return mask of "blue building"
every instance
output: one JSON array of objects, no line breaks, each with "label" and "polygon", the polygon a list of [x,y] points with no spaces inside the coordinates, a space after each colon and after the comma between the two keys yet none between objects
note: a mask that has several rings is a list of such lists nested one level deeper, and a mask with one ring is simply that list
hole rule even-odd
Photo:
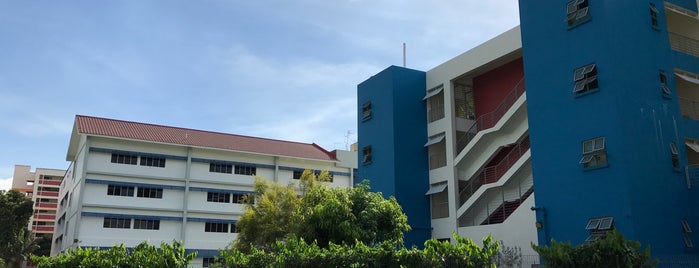
[{"label": "blue building", "polygon": [[628,238],[651,246],[653,255],[670,264],[674,258],[697,258],[692,227],[699,226],[699,64],[699,19],[696,0],[643,1],[633,0],[574,0],[570,1],[519,1],[521,25],[426,72],[391,66],[358,86],[360,178],[372,179],[373,189],[396,197],[406,211],[414,231],[408,235],[409,244],[419,244],[426,238],[448,239],[452,232],[478,240],[488,234],[525,250],[530,242],[544,244],[553,239],[579,244],[601,238],[610,230],[617,229]]},{"label": "blue building", "polygon": [[651,246],[653,255],[661,257],[669,255],[696,254],[691,227],[699,226],[699,198],[696,167],[699,162],[699,108],[699,22],[695,0],[648,1],[628,0],[574,0],[570,1],[520,1],[521,29],[528,104],[528,112],[534,182],[536,190],[536,214],[539,243],[547,243],[552,239],[577,244],[596,239],[609,229],[616,228],[628,238]]}]

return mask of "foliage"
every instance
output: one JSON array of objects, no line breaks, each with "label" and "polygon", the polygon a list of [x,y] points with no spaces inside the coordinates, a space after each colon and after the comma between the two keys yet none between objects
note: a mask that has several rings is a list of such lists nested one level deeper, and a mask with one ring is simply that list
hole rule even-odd
[{"label": "foliage", "polygon": [[521,248],[516,246],[514,247],[505,246],[503,241],[501,239],[500,244],[500,251],[496,257],[496,262],[499,267],[522,267],[522,257]]},{"label": "foliage", "polygon": [[18,267],[19,263],[24,260],[35,247],[30,233],[26,227],[33,211],[33,202],[23,194],[15,190],[8,191],[0,191],[0,227],[0,255],[0,259],[4,260],[8,267]]},{"label": "foliage", "polygon": [[289,237],[286,241],[275,241],[268,250],[253,248],[248,252],[243,252],[237,249],[224,250],[220,251],[222,263],[220,267],[304,267],[308,268],[319,267],[474,267],[495,267],[493,260],[498,251],[498,243],[493,243],[491,237],[484,238],[483,247],[479,247],[472,240],[453,235],[457,243],[441,242],[434,239],[426,241],[424,249],[398,247],[390,241],[386,241],[370,246],[357,240],[353,245],[344,244],[339,245],[330,242],[327,247],[320,247],[316,242],[308,243],[302,238]]},{"label": "foliage", "polygon": [[181,243],[176,241],[171,244],[161,243],[160,248],[154,246],[144,242],[129,250],[122,244],[103,250],[96,248],[84,248],[70,249],[65,253],[52,257],[31,255],[31,260],[41,268],[57,268],[90,267],[103,268],[112,267],[157,267],[180,268],[188,267],[189,262],[196,257],[196,252],[192,253],[186,254],[185,249]]},{"label": "foliage", "polygon": [[284,239],[299,221],[297,210],[299,205],[300,199],[297,194],[295,187],[291,184],[284,186],[278,183],[271,183],[259,177],[255,177],[254,186],[254,190],[256,194],[255,202],[246,201],[246,208],[236,224],[236,228],[239,234],[235,243],[236,247],[246,249],[251,245],[258,248],[262,248],[272,244],[276,240]]},{"label": "foliage", "polygon": [[540,246],[532,245],[533,249],[538,252],[540,256],[549,267],[650,267],[655,267],[658,261],[651,258],[649,245],[642,251],[640,251],[641,246],[640,242],[625,239],[621,233],[616,230],[608,233],[605,237],[589,243],[585,243],[574,247],[568,242],[558,242],[552,239],[551,245]]},{"label": "foliage", "polygon": [[250,252],[251,248],[268,249],[277,241],[297,237],[307,241],[315,241],[319,247],[327,247],[331,244],[350,244],[356,241],[368,244],[373,244],[387,241],[396,245],[402,243],[403,232],[410,229],[405,215],[395,198],[384,199],[380,193],[369,192],[368,182],[364,182],[353,188],[332,187],[319,182],[330,181],[330,175],[326,170],[316,176],[311,170],[305,170],[300,179],[300,196],[296,190],[296,185],[290,184],[285,186],[259,178],[255,178],[255,202],[246,202],[246,209],[236,224],[239,233],[238,238],[234,243],[234,247],[244,252]]}]

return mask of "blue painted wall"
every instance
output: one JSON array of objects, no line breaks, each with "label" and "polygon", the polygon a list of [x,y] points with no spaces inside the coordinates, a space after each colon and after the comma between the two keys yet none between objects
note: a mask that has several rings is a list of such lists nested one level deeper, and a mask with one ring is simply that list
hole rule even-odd
[{"label": "blue painted wall", "polygon": [[[426,85],[424,72],[395,66],[391,66],[358,85],[358,120],[359,180],[368,179],[373,191],[382,192],[384,197],[395,196],[406,214],[412,230],[405,234],[405,244],[408,248],[413,245],[422,246],[425,240],[431,238],[429,200],[424,194],[429,187],[427,151],[422,147],[427,138],[426,119],[426,108],[423,101]],[[372,113],[371,119],[362,121],[362,107],[367,101],[371,101]],[[372,147],[372,163],[362,164],[363,150],[367,145]]]},{"label": "blue painted wall", "polygon": [[[696,193],[686,189],[683,170],[672,168],[669,142],[674,140],[680,150],[680,165],[685,166],[684,137],[696,137],[699,129],[695,121],[690,122],[680,116],[673,70],[680,58],[688,71],[698,71],[697,58],[676,55],[669,47],[662,1],[651,0],[660,11],[660,29],[654,29],[650,23],[649,1],[627,0],[589,0],[591,20],[570,29],[566,23],[566,1],[551,1],[547,2],[520,0],[520,12],[534,181],[536,192],[537,219],[545,224],[539,231],[539,244],[548,243],[551,238],[581,244],[589,234],[584,228],[590,217],[614,216],[616,228],[628,238],[650,244],[654,255],[681,254],[696,251],[685,248],[680,220],[685,217],[699,227],[698,209],[690,205],[696,202]],[[579,162],[582,156],[581,141],[605,135],[609,164],[605,169],[585,170]],[[599,91],[578,97],[573,94],[573,71],[577,68],[593,62],[597,64]],[[662,98],[658,76],[660,68],[666,71],[672,91],[671,98]],[[696,1],[671,1],[691,9],[696,9]]]}]

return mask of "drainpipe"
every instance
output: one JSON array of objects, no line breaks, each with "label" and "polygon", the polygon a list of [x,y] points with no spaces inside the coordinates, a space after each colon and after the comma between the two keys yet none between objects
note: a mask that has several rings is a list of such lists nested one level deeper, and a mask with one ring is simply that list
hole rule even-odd
[{"label": "drainpipe", "polygon": [[181,233],[180,237],[182,244],[186,246],[185,241],[186,243],[186,231],[188,211],[188,201],[190,189],[191,170],[192,158],[192,148],[188,146],[187,151],[187,158],[185,174],[185,188],[183,197],[182,220]]}]

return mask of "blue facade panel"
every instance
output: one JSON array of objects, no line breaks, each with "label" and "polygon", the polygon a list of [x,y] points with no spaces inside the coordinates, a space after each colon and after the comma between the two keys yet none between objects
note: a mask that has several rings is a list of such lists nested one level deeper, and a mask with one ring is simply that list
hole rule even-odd
[{"label": "blue facade panel", "polygon": [[[359,138],[358,145],[359,161],[358,180],[369,179],[372,191],[382,192],[385,197],[394,196],[402,206],[412,230],[405,234],[405,244],[409,247],[413,245],[422,246],[425,240],[431,238],[429,200],[424,194],[429,187],[427,151],[422,146],[427,138],[426,120],[426,107],[422,100],[425,93],[425,72],[395,66],[391,66],[358,85],[358,126]],[[371,162],[364,163],[364,149],[371,147]],[[370,103],[371,116],[364,119],[363,109]]]},{"label": "blue facade panel", "polygon": [[[543,222],[543,228],[539,229],[539,244],[546,244],[552,239],[580,244],[590,235],[584,228],[590,218],[613,216],[616,228],[629,238],[652,246],[654,255],[681,254],[695,251],[685,247],[680,221],[684,218],[696,222],[697,212],[690,207],[697,194],[686,189],[683,169],[672,166],[669,142],[684,145],[684,137],[696,136],[696,122],[688,122],[680,116],[677,92],[673,91],[669,98],[663,97],[659,80],[659,71],[663,69],[669,78],[668,87],[674,88],[673,69],[678,65],[669,46],[664,14],[660,14],[660,28],[651,27],[648,1],[626,0],[604,1],[589,0],[590,20],[570,27],[566,22],[568,0],[548,3],[520,0],[520,13],[534,182],[536,193],[537,220]],[[582,142],[597,137],[605,137],[608,164],[598,169],[584,168],[582,164]],[[574,70],[591,63],[596,63],[598,89],[582,94],[574,94]],[[683,146],[677,146],[680,151],[680,167],[687,164]],[[681,64],[696,68],[697,59],[682,57],[687,62]],[[649,1],[662,10],[663,1]]]}]

